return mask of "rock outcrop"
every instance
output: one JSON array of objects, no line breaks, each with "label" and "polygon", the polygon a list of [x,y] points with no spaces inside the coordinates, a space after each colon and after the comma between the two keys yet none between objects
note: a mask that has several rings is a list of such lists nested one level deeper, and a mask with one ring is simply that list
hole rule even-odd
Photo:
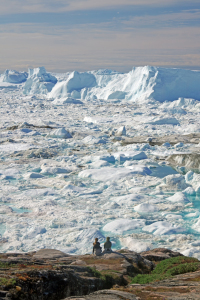
[{"label": "rock outcrop", "polygon": [[152,250],[141,252],[140,254],[142,257],[148,260],[156,262],[164,260],[172,257],[183,256],[181,253],[172,251],[168,249],[162,248],[157,248]]},{"label": "rock outcrop", "polygon": [[153,263],[145,259],[135,252],[130,251],[114,252],[100,256],[88,255],[82,255],[76,256],[68,255],[60,251],[51,249],[42,249],[36,252],[26,253],[16,253],[0,254],[0,285],[2,290],[2,299],[48,300],[54,300],[63,299],[70,296],[79,296],[86,295],[95,291],[110,288],[116,284],[123,286],[127,284],[129,276],[133,277],[138,274],[149,273],[153,268]]},{"label": "rock outcrop", "polygon": [[[200,271],[181,275],[165,280],[148,285],[130,284],[131,279],[139,274],[150,274],[156,263],[167,258],[179,256],[182,254],[163,248],[159,248],[149,251],[143,252],[139,254],[133,251],[125,250],[102,254],[101,256],[96,256],[88,254],[84,255],[69,255],[57,250],[49,249],[42,249],[36,252],[24,253],[4,253],[0,254],[0,300],[13,300],[54,300],[69,299],[90,300],[97,299],[101,300],[106,299],[124,299],[132,300],[155,299],[195,299],[199,299],[200,286],[198,282],[200,279]],[[189,298],[185,297],[189,293],[197,298]],[[185,298],[180,298],[184,294]]]}]

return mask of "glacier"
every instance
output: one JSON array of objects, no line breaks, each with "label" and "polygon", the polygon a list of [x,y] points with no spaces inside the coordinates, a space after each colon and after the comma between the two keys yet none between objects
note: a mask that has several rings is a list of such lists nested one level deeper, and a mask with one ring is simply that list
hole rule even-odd
[{"label": "glacier", "polygon": [[97,236],[102,244],[107,236],[110,236],[114,249],[128,248],[139,252],[157,247],[165,247],[200,259],[199,227],[200,217],[200,98],[200,71],[145,66],[133,68],[128,74],[105,69],[83,72],[74,71],[63,74],[47,72],[44,66],[22,72],[7,69],[0,77],[0,252],[18,252],[31,251],[43,248],[55,248],[71,254],[91,253],[93,240]]}]

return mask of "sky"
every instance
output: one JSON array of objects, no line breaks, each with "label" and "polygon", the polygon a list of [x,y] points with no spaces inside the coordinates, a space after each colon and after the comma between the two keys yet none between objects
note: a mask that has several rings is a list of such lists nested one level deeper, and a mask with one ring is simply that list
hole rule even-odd
[{"label": "sky", "polygon": [[83,71],[101,69],[105,68],[125,72],[129,71],[135,66],[151,65],[156,66],[195,69],[200,69],[200,0],[92,0],[0,0],[0,73],[3,73],[5,69],[26,70],[34,67],[43,66],[49,71],[56,72]]}]

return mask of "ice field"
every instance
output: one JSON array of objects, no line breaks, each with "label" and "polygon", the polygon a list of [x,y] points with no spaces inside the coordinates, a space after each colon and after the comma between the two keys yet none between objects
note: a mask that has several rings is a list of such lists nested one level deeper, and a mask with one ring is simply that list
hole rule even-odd
[{"label": "ice field", "polygon": [[200,71],[160,68],[146,66],[134,68],[128,73],[121,73],[109,70],[101,70],[82,73],[76,72],[60,74],[49,73],[42,67],[23,72],[7,70],[0,76],[0,235],[0,252],[16,252],[29,251],[45,248],[53,248],[72,254],[91,253],[94,238],[98,237],[103,244],[106,236],[110,236],[114,249],[125,248],[139,252],[157,247],[166,247],[189,256],[200,257]]}]

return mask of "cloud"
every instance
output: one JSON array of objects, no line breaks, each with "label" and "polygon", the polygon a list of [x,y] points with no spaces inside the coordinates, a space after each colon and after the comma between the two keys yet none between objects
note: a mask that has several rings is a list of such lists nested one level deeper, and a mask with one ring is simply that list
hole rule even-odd
[{"label": "cloud", "polygon": [[190,0],[192,1],[184,0],[169,0],[165,1],[155,0],[148,1],[150,0],[123,0],[123,2],[120,0],[103,0],[99,1],[89,0],[76,0],[74,1],[69,1],[69,4],[68,9],[71,10],[76,10],[97,9],[101,8],[102,9],[109,9],[115,7],[123,7],[127,5],[132,6],[149,6],[149,7],[153,6],[157,6],[161,7],[165,6],[165,7],[173,5],[178,5],[183,6],[186,4],[192,5],[193,4],[199,4],[199,0]]},{"label": "cloud", "polygon": [[[186,4],[194,5],[199,3],[195,0],[188,1],[180,0],[170,0],[166,1],[152,0],[149,6],[149,0],[123,0],[103,0],[99,1],[91,0],[13,0],[0,0],[1,8],[0,14],[14,14],[1,16],[0,37],[0,59],[1,73],[5,68],[24,69],[43,65],[50,71],[68,71],[77,70],[81,71],[102,68],[109,68],[127,72],[132,66],[144,65],[177,66],[193,67],[200,66],[200,33],[199,28],[200,8],[188,9]],[[177,5],[176,10],[170,7],[161,9],[157,8],[158,1],[160,6],[165,5]],[[120,14],[112,13],[113,6],[119,8]],[[126,5],[131,5],[131,12],[127,13]],[[154,4],[155,9],[148,10]],[[52,14],[46,14],[41,12],[52,12]],[[99,8],[108,10],[103,12]],[[69,13],[58,13],[65,11]],[[140,5],[139,10],[136,5]]]},{"label": "cloud", "polygon": [[[199,27],[175,28],[152,29],[144,28],[136,29],[128,31],[113,31],[106,28],[99,28],[96,26],[90,26],[84,25],[79,28],[73,28],[66,31],[62,28],[46,27],[46,34],[43,27],[43,34],[38,26],[29,24],[29,31],[32,30],[32,34],[24,31],[19,26],[26,28],[26,24],[18,24],[18,33],[13,24],[13,32],[10,24],[9,32],[1,33],[0,38],[0,57],[1,73],[5,68],[18,69],[25,69],[44,65],[49,71],[60,71],[64,72],[68,71],[77,70],[82,71],[103,68],[107,68],[116,69],[120,71],[126,71],[131,70],[133,66],[143,65],[178,66],[193,67],[200,66],[200,36]],[[50,35],[51,30],[55,33]]]},{"label": "cloud", "polygon": [[185,5],[199,5],[199,0],[170,0],[166,1],[154,0],[148,1],[150,0],[123,0],[123,2],[120,0],[103,0],[99,1],[91,0],[34,0],[0,0],[0,15],[6,14],[27,13],[55,12],[77,11],[82,10],[110,9],[118,7],[118,8],[126,6],[157,6],[161,7],[165,6],[165,7],[173,5],[173,6],[178,5],[183,7]]},{"label": "cloud", "polygon": [[191,10],[187,10],[173,13],[169,13],[158,15],[140,16],[136,16],[132,17],[127,20],[123,20],[120,22],[125,25],[126,29],[138,28],[155,27],[153,28],[168,27],[179,27],[192,26],[196,26],[200,24],[200,9],[195,9]]}]

